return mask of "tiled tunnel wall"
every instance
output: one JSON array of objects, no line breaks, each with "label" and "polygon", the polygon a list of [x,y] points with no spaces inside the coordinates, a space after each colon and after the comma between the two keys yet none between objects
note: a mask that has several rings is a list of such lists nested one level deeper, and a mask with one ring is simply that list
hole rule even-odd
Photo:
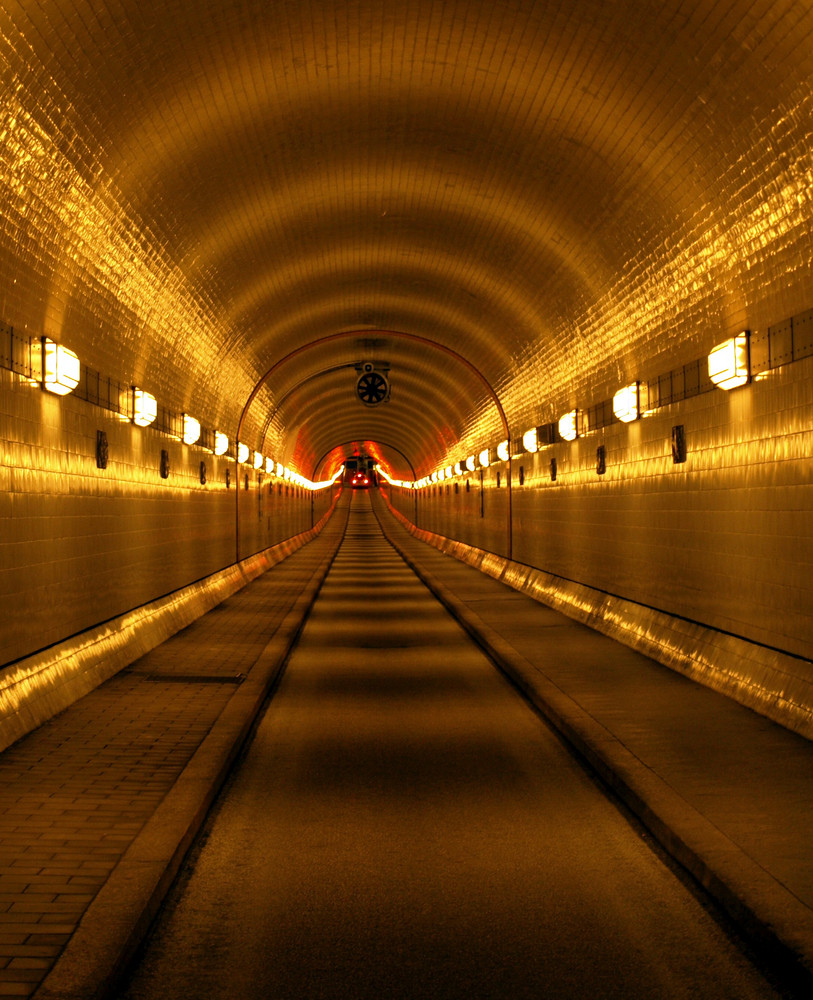
[{"label": "tiled tunnel wall", "polygon": [[[55,396],[0,368],[0,415],[7,430],[0,445],[0,515],[11,528],[0,540],[0,597],[6,612],[0,619],[0,665],[9,663],[205,577],[235,562],[235,495],[239,490],[241,509],[240,557],[244,558],[309,529],[329,509],[332,489],[311,492],[296,486],[171,439],[150,428],[138,428],[81,399]],[[96,440],[99,429],[108,435],[108,467],[97,469]],[[161,450],[169,452],[169,478],[160,478]],[[206,463],[206,482],[201,484],[201,461]]]},{"label": "tiled tunnel wall", "polygon": [[[325,332],[361,325],[420,331],[489,367],[512,421],[531,422],[613,392],[620,382],[696,358],[722,337],[811,307],[811,32],[805,5],[703,4],[682,11],[671,48],[661,49],[659,19],[631,34],[624,7],[560,5],[561,55],[569,50],[564,22],[581,18],[631,46],[575,31],[582,60],[535,60],[502,62],[500,39],[521,35],[514,5],[483,5],[495,32],[466,66],[477,13],[449,22],[449,59],[428,61],[423,91],[438,101],[404,106],[399,130],[388,119],[418,66],[393,43],[379,67],[336,38],[297,69],[296,107],[334,89],[329,64],[372,66],[370,94],[389,96],[368,105],[340,79],[322,115],[288,114],[273,93],[274,74],[245,76],[229,44],[205,58],[190,73],[189,108],[208,107],[213,77],[198,66],[228,67],[224,107],[254,106],[258,80],[269,84],[268,131],[227,129],[215,163],[231,180],[224,188],[250,206],[269,176],[264,135],[286,154],[270,158],[280,202],[265,203],[255,219],[222,203],[208,154],[189,184],[190,160],[173,156],[140,172],[127,159],[129,126],[146,109],[113,86],[119,78],[156,106],[156,137],[182,153],[184,129],[198,142],[200,119],[177,117],[162,93],[164,68],[183,76],[185,63],[154,58],[160,32],[133,33],[99,54],[104,72],[88,75],[93,57],[77,61],[88,20],[37,16],[45,5],[22,5],[0,38],[3,73],[0,250],[0,323],[54,337],[109,376],[144,385],[169,405],[236,423],[235,405],[296,337],[311,337],[314,300]],[[801,678],[811,655],[813,361],[809,358],[770,370],[765,379],[728,394],[717,391],[666,406],[632,426],[611,425],[571,445],[559,444],[513,461],[513,559],[558,578],[563,589],[586,588],[791,658]],[[83,400],[53,397],[0,368],[0,600],[0,664],[8,663],[227,566],[235,559],[235,496],[241,496],[241,552],[247,555],[311,527],[331,501],[250,471],[247,491],[231,463],[122,421]],[[505,553],[507,526],[505,465],[421,492],[419,499],[395,491],[394,502],[422,528],[495,553]],[[277,211],[287,220],[293,178],[305,206],[282,229],[273,257],[289,255],[307,282],[279,286],[285,311],[272,310],[281,338],[264,341],[265,325],[222,325],[231,292],[246,295],[256,241],[234,250],[228,236],[246,220],[255,235]],[[391,166],[375,191],[346,191],[336,184],[343,173],[367,183],[370,153]],[[190,263],[210,237],[230,248],[208,271]],[[669,442],[673,425],[686,428],[687,462],[672,464]],[[161,12],[171,21],[206,22],[203,12],[181,3]],[[422,257],[421,272],[382,267],[396,252]],[[335,264],[351,240],[361,265],[353,274]],[[96,469],[97,431],[109,437],[110,466]],[[470,414],[469,437],[492,425],[490,411]],[[320,155],[329,118],[340,159]],[[384,195],[400,208],[382,230]],[[170,478],[157,472],[161,449],[169,453]],[[222,231],[208,226],[215,206],[227,220]],[[596,472],[596,448],[605,446],[606,473]]]},{"label": "tiled tunnel wall", "polygon": [[[813,681],[809,659],[813,650],[813,528],[810,501],[813,476],[813,357],[769,371],[766,377],[729,393],[717,390],[664,407],[632,424],[614,424],[571,443],[564,442],[512,459],[513,560],[557,577],[559,590],[583,601],[583,587],[624,600],[633,633],[651,608],[723,636],[735,636],[758,645],[769,658],[779,654],[801,685],[794,692],[798,699]],[[414,493],[398,488],[389,491],[394,506],[421,529],[505,556],[507,549],[507,463],[500,464]],[[684,426],[687,461],[676,464],[671,453],[672,427]],[[606,472],[597,473],[597,449],[605,448]],[[551,479],[551,459],[556,459],[556,480]],[[785,689],[773,695],[791,697]]]}]

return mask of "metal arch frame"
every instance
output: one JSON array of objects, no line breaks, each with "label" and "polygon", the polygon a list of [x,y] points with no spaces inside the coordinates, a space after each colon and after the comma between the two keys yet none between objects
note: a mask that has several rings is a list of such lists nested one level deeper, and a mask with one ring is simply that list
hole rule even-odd
[{"label": "metal arch frame", "polygon": [[[376,439],[375,443],[392,450],[398,453],[407,463],[412,473],[414,483],[416,477],[415,468],[405,453],[398,448],[392,445],[387,442]],[[341,447],[342,443],[330,447],[316,462],[311,471],[311,480],[320,466],[330,452],[336,448]]]},{"label": "metal arch frame", "polygon": [[[460,363],[479,380],[496,407],[508,445],[507,474],[507,556],[509,560],[513,557],[512,535],[512,467],[510,430],[503,406],[495,390],[482,372],[465,357],[442,344],[416,334],[387,330],[349,330],[327,335],[296,348],[275,362],[258,381],[252,390],[243,408],[238,423],[235,441],[240,442],[245,420],[250,408],[263,386],[283,366],[295,358],[317,347],[343,340],[362,337],[368,339],[373,336],[382,335],[415,343],[440,352]],[[240,489],[235,491],[235,543],[236,561],[240,562]]]},{"label": "metal arch frame", "polygon": [[356,367],[354,363],[344,363],[346,364],[337,365],[322,369],[307,376],[292,386],[277,400],[274,408],[266,419],[262,432],[260,451],[264,449],[267,436],[273,420],[286,400],[301,387],[309,382],[326,375],[347,369]]}]

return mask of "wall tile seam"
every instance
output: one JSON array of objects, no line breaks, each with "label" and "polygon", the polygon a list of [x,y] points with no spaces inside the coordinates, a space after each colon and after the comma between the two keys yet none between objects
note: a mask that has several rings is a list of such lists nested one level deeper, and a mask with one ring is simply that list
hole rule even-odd
[{"label": "wall tile seam", "polygon": [[[189,602],[202,599],[206,603],[210,598],[215,600],[213,607],[275,564],[262,557],[254,556],[245,561],[245,567],[230,567],[212,575],[220,578],[211,584],[210,597],[206,596],[206,585],[191,585],[174,594],[153,602],[139,614],[137,608],[135,612],[126,612],[106,625],[96,626],[89,631],[102,630],[98,637],[91,637],[67,655],[71,657],[85,653],[105,642],[111,636],[122,632],[123,628],[137,630],[143,622],[147,624],[154,619],[180,611],[182,615]],[[0,694],[24,680],[28,681],[34,674],[51,671],[51,658],[60,655],[58,650],[49,654],[32,654],[16,664],[8,664],[0,668]],[[217,600],[213,592],[222,590],[225,596]],[[122,619],[127,623],[120,626],[114,623]],[[38,667],[34,665],[34,660],[42,660]],[[69,645],[75,645],[75,640],[66,640]]]},{"label": "wall tile seam", "polygon": [[[654,658],[665,665],[691,675],[717,690],[723,680],[724,694],[740,693],[739,700],[790,729],[800,732],[808,738],[813,738],[813,711],[809,706],[813,701],[813,694],[807,703],[765,686],[751,681],[732,671],[718,670],[715,665],[704,662],[697,649],[690,653],[659,637],[640,633],[637,626],[621,622],[616,623],[602,614],[601,609],[584,609],[559,592],[541,599],[537,590],[521,584],[515,585],[505,578],[505,560],[498,556],[493,566],[487,558],[479,560],[475,557],[470,564],[518,589],[613,638]],[[448,548],[449,553],[464,562],[469,561],[463,553],[462,542]],[[797,674],[772,667],[772,672],[779,672],[799,684],[800,678]],[[791,714],[790,720],[769,710],[772,705]],[[423,539],[441,551],[448,551],[429,537]],[[729,639],[752,646],[747,639],[732,635]],[[672,633],[683,639],[687,633],[673,628]],[[745,656],[741,659],[751,659],[763,666],[760,658]],[[669,619],[668,613],[653,611],[656,615]],[[809,686],[813,693],[813,681],[801,681]],[[813,677],[813,661],[801,660],[809,664]],[[704,626],[697,624],[696,628],[705,632]],[[586,585],[577,585],[590,591]]]},{"label": "wall tile seam", "polygon": [[[784,579],[767,582],[765,592],[781,594],[781,599],[786,609],[785,624],[790,628],[790,623],[795,620],[807,626],[810,622],[803,612],[798,612],[791,606],[797,604],[801,606],[806,598],[806,591],[801,582],[797,585],[790,585]],[[800,645],[799,636],[805,634],[806,628],[802,628],[797,635],[790,635],[785,628],[771,630],[759,628],[755,634],[754,639],[758,643],[762,637],[767,645],[780,647],[790,639],[790,650]],[[733,633],[741,633],[743,623],[751,628],[753,623],[734,616],[727,619]],[[730,586],[730,571],[724,567],[715,573],[723,589]],[[730,537],[733,551],[738,555],[742,538],[752,536],[731,532]],[[798,539],[794,534],[780,536],[790,545],[798,545]],[[740,560],[749,563],[759,564],[759,557],[744,554]],[[675,546],[675,551],[682,556],[685,552],[685,544],[680,543]],[[707,548],[700,544],[696,550],[705,556]],[[573,551],[585,551],[586,542]],[[698,603],[696,614],[702,613],[702,606]],[[721,620],[718,624],[720,628],[725,628],[725,620]],[[684,614],[688,611],[690,606],[686,604]],[[635,603],[635,596],[628,598]],[[699,596],[702,590],[698,587],[697,592]],[[647,597],[644,593],[644,604]]]},{"label": "wall tile seam", "polygon": [[[711,448],[703,452],[693,452],[684,463],[674,463],[669,455],[636,463],[625,463],[623,470],[607,456],[607,472],[602,476],[597,475],[594,455],[591,462],[575,468],[559,463],[556,481],[551,481],[545,470],[530,475],[526,469],[524,484],[520,485],[518,481],[512,482],[512,488],[519,491],[531,488],[558,489],[602,486],[606,482],[632,484],[646,482],[653,484],[661,480],[669,480],[681,476],[689,478],[712,473],[718,477],[725,474],[741,475],[744,465],[742,461],[723,463],[712,457],[715,453]],[[801,473],[806,473],[805,466],[813,449],[813,435],[809,435],[811,442],[805,441],[790,454],[773,454],[754,461],[749,457],[747,464],[749,471],[781,469],[802,466]],[[656,473],[649,470],[636,475],[635,465],[651,464],[656,460],[664,467]],[[506,489],[504,485],[497,487],[494,478],[483,483],[484,490]],[[436,497],[420,489],[419,496],[430,500]],[[708,488],[706,480],[699,486],[704,489]],[[804,486],[809,480],[805,479],[800,481]],[[447,496],[444,491],[439,496]]]},{"label": "wall tile seam", "polygon": [[[696,397],[689,397],[679,403],[667,404],[645,418],[644,424],[649,425],[650,421],[661,420],[673,423],[683,415],[687,417],[690,412],[696,417],[705,413],[719,412],[720,416],[719,423],[714,426],[729,427],[732,418],[724,412],[724,401],[718,393],[706,393]],[[804,378],[806,370],[810,367],[809,359],[800,359],[794,366],[808,362],[804,371],[794,372],[795,379],[789,385],[769,386],[774,390],[773,395],[779,394],[804,388]],[[766,411],[761,415],[763,419],[770,419],[787,408],[783,405],[767,410],[768,392],[763,396],[763,407]],[[623,427],[616,427],[613,423],[610,427],[601,429],[601,433],[610,432],[614,435],[623,432]],[[787,370],[788,365],[770,370],[778,377]],[[474,446],[467,442],[469,450]],[[680,406],[680,413],[675,409]],[[766,380],[759,380],[759,384]],[[748,420],[753,421],[753,417]]]},{"label": "wall tile seam", "polygon": [[[177,570],[170,570],[170,575],[174,574],[174,580],[169,580],[170,586],[183,586],[188,576],[184,562],[180,559]],[[46,596],[54,592],[59,586],[59,580],[48,580],[40,590]],[[296,535],[310,531],[309,518],[303,513],[301,526],[295,529],[291,534]],[[53,576],[53,559],[49,556],[48,560],[41,565],[46,576]],[[81,556],[71,556],[69,565],[75,565],[82,566],[86,565],[86,560]],[[49,632],[45,637],[45,642],[51,637],[58,640],[60,636],[57,631]],[[151,563],[149,559],[141,561],[141,565],[150,567]],[[324,522],[327,515],[327,511],[322,516],[317,528]],[[220,567],[216,563],[209,572],[217,572]],[[227,551],[233,547],[233,538],[227,547]],[[83,619],[81,623],[82,628],[87,627],[87,622]],[[114,566],[109,569],[111,573],[117,572],[117,568]],[[63,629],[60,635],[64,636],[66,633]],[[226,559],[220,562],[221,567]]]}]

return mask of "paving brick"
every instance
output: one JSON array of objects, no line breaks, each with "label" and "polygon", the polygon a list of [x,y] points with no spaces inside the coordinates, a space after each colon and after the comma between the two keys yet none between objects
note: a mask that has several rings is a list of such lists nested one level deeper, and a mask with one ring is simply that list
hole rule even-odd
[{"label": "paving brick", "polygon": [[32,995],[39,982],[25,983],[13,982],[15,983],[0,982],[0,996],[28,996]]},{"label": "paving brick", "polygon": [[41,914],[44,920],[48,914],[71,914],[83,911],[86,903],[91,901],[92,896],[83,896],[73,901],[63,901],[57,900],[49,902],[29,901],[19,901],[12,904],[10,912],[14,914]]},{"label": "paving brick", "polygon": [[40,958],[44,961],[55,958],[62,950],[61,945],[35,945],[19,943],[6,943],[3,949],[3,955],[10,956],[11,960],[17,958],[33,960]]},{"label": "paving brick", "polygon": [[174,783],[237,688],[234,683],[181,683],[152,679],[162,675],[206,674],[228,678],[248,672],[320,561],[306,547],[186,629],[0,755],[0,799],[6,804],[0,823],[0,970],[18,977],[0,979],[0,995],[29,996],[72,935],[83,912]]}]

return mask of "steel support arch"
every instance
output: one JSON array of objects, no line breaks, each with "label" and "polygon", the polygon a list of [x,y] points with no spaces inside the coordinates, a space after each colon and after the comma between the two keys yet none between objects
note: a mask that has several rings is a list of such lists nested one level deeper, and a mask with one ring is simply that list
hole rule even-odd
[{"label": "steel support arch", "polygon": [[[460,363],[480,381],[497,409],[508,446],[507,473],[507,523],[506,527],[507,559],[513,559],[512,534],[512,476],[511,437],[506,414],[497,393],[480,370],[463,356],[442,344],[419,335],[399,331],[381,330],[350,330],[327,335],[294,349],[274,363],[258,381],[250,393],[239,418],[235,440],[235,449],[241,438],[244,422],[251,406],[264,385],[284,365],[312,349],[342,340],[362,337],[366,339],[380,335],[418,344],[444,354]],[[236,562],[240,562],[240,488],[235,491],[235,544]]]}]

